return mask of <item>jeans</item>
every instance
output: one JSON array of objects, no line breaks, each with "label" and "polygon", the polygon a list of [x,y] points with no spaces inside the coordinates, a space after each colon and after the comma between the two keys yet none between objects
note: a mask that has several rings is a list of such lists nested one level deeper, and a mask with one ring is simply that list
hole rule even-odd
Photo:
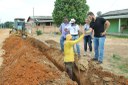
[{"label": "jeans", "polygon": [[63,35],[62,37],[61,35],[60,42],[61,51],[64,52],[64,43],[65,39]]},{"label": "jeans", "polygon": [[91,35],[87,35],[89,36],[84,36],[84,50],[86,53],[87,49],[87,42],[88,44],[90,52],[92,52],[92,40],[90,39],[92,39]]},{"label": "jeans", "polygon": [[106,37],[94,37],[94,47],[95,55],[95,59],[101,62],[103,62],[104,54],[104,45]]},{"label": "jeans", "polygon": [[[78,44],[74,45],[74,48],[73,46],[75,53],[77,48],[77,51],[78,55],[80,55],[80,45],[77,43]],[[79,38],[79,36],[77,35],[72,35],[72,39],[75,40]],[[75,45],[76,46],[76,50],[75,47]]]}]

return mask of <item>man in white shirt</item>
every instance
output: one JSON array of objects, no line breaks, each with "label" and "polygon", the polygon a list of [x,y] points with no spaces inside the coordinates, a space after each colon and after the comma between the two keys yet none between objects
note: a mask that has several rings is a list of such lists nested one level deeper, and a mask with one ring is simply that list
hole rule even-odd
[{"label": "man in white shirt", "polygon": [[[74,40],[78,39],[80,35],[79,30],[80,30],[79,26],[75,23],[76,20],[75,19],[71,19],[70,24],[71,24],[68,28],[69,32],[72,36],[73,41]],[[78,57],[80,57],[80,47],[78,43],[75,45],[76,46]],[[74,48],[75,53],[76,52],[75,47]]]}]

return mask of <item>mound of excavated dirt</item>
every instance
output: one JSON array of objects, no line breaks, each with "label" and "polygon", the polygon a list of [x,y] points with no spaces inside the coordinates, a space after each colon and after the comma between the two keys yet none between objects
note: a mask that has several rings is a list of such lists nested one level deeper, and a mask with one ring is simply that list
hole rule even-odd
[{"label": "mound of excavated dirt", "polygon": [[[6,53],[3,56],[4,60],[2,66],[2,67],[0,70],[0,85],[77,85],[76,83],[70,80],[66,73],[60,71],[55,65],[55,63],[53,63],[48,59],[47,59],[47,55],[45,52],[46,49],[42,49],[42,53],[40,50],[40,48],[35,47],[37,46],[32,46],[34,45],[32,39],[28,39],[24,40],[22,38],[15,36],[10,36],[4,43],[3,49],[4,49]],[[48,47],[47,52],[49,49]],[[50,56],[50,55],[48,56],[49,58]],[[34,41],[36,41],[35,39]]]},{"label": "mound of excavated dirt", "polygon": [[[88,61],[88,65],[85,71],[81,70],[80,71],[77,67],[74,69],[74,73],[76,77],[76,80],[77,78],[79,84],[82,85],[128,85],[128,79],[127,79],[122,76],[116,75],[113,73],[106,71],[99,65],[95,62],[94,61],[90,61],[89,63]],[[54,59],[54,63],[56,60],[56,64],[57,63],[61,66],[63,66],[63,64],[61,60],[63,58],[63,55],[59,56],[59,54],[58,56],[59,52],[57,52],[57,48],[58,48],[57,46],[55,50],[55,47],[58,43],[52,40],[47,40],[46,42],[52,47],[54,47],[54,52],[56,52],[56,54],[52,54],[51,52],[50,56],[51,54],[53,61]],[[85,58],[80,58],[83,59],[87,59]],[[79,61],[78,65],[80,63]],[[51,50],[53,51],[52,48]],[[59,58],[60,60],[58,60]],[[82,63],[84,63],[83,61]]]}]

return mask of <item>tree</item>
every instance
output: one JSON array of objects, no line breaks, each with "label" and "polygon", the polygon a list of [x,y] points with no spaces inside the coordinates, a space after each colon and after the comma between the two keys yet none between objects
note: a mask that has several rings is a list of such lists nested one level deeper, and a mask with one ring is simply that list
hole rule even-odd
[{"label": "tree", "polygon": [[62,23],[63,19],[64,16],[65,18],[65,16],[69,18],[69,19],[74,18],[78,24],[83,24],[87,13],[89,9],[89,7],[86,3],[86,0],[56,0],[55,3],[54,7],[55,5],[55,7],[52,14],[54,22],[58,25],[60,25]]},{"label": "tree", "polygon": [[4,23],[4,26],[7,28],[13,28],[14,22],[12,22],[8,21]]}]

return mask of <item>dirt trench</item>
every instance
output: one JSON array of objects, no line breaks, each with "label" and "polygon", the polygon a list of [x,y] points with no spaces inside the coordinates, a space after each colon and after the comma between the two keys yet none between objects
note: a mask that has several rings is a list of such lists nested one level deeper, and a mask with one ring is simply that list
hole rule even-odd
[{"label": "dirt trench", "polygon": [[[74,73],[74,74],[76,78],[75,78],[79,85],[128,85],[128,79],[127,79],[123,76],[116,75],[113,73],[106,71],[99,65],[95,62],[93,61],[89,61],[88,64],[87,68],[85,70],[81,70],[76,67],[75,66]],[[64,66],[63,63],[63,56],[64,56],[59,50],[59,43],[58,43],[53,40],[46,40],[48,41],[44,41],[49,45],[51,51],[49,51],[49,50],[44,53],[48,53],[49,56],[50,54],[50,59],[54,62],[56,62],[54,63],[60,66],[58,67],[62,67],[62,71]],[[42,46],[37,46],[40,47]],[[87,58],[82,58],[85,59]],[[42,48],[44,48],[43,46]]]},{"label": "dirt trench", "polygon": [[[4,43],[3,49],[6,51],[5,55],[3,55],[4,61],[0,70],[0,85],[77,85],[76,82],[74,82],[71,80],[69,78],[65,72],[64,73],[63,53],[60,52],[58,43],[52,40],[48,40],[44,42],[41,41],[34,38],[28,38],[25,40],[22,39],[22,38],[15,36],[10,36]],[[79,85],[128,85],[128,81],[122,76],[115,75],[112,73],[106,71],[99,65],[92,61],[91,61],[89,62],[88,63],[88,68],[85,69],[87,70],[80,70],[76,67],[74,70],[75,78],[77,81]]]},{"label": "dirt trench", "polygon": [[[50,53],[54,53],[54,49],[52,50],[50,50],[50,47],[47,47],[48,45],[41,42],[33,38],[28,38],[25,40],[20,37],[16,36],[10,36],[10,37],[6,39],[4,43],[3,48],[5,50],[5,54],[2,56],[4,59],[3,63],[0,69],[0,85],[77,85],[77,83],[73,81],[68,77],[66,73],[61,71],[62,70],[64,69],[62,65],[62,68],[60,65],[56,66],[57,64],[53,62],[56,62],[50,58]],[[54,61],[52,62],[51,62],[51,60]]]}]

